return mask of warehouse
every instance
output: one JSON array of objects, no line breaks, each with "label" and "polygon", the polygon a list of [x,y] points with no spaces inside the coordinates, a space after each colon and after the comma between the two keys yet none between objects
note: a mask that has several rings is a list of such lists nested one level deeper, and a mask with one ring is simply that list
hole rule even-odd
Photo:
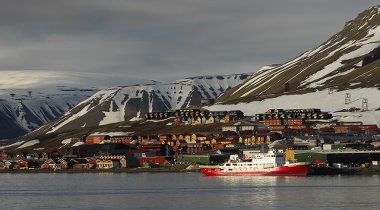
[{"label": "warehouse", "polygon": [[325,150],[321,151],[307,150],[287,150],[285,154],[286,160],[296,160],[299,162],[322,163],[326,163],[332,165],[335,163],[341,163],[345,165],[359,165],[367,163],[371,163],[373,161],[380,161],[380,151],[370,150],[365,151],[351,150],[329,150],[331,151]]}]

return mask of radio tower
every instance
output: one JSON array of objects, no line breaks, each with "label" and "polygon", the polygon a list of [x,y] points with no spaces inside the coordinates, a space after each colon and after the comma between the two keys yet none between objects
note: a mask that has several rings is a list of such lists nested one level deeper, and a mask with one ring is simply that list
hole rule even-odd
[{"label": "radio tower", "polygon": [[362,111],[368,111],[368,99],[367,98],[363,98],[362,101]]},{"label": "radio tower", "polygon": [[345,96],[345,103],[346,105],[351,103],[351,97],[350,93],[346,93]]}]

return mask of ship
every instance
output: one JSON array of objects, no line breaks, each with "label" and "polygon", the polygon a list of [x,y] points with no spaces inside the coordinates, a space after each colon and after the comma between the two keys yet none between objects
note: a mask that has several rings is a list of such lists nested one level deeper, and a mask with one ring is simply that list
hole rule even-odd
[{"label": "ship", "polygon": [[238,155],[231,155],[228,161],[219,165],[201,165],[200,169],[203,174],[207,176],[227,176],[250,175],[263,175],[286,176],[306,176],[310,164],[307,162],[293,162],[285,161],[284,153],[280,151],[270,151],[267,153],[260,153],[254,154],[252,158],[243,160],[238,158]]}]

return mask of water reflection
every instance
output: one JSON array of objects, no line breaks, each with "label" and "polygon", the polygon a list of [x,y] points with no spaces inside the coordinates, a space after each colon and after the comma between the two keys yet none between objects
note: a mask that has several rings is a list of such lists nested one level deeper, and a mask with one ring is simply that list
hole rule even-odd
[{"label": "water reflection", "polygon": [[233,208],[248,209],[297,209],[301,208],[316,209],[342,208],[349,209],[376,209],[380,204],[378,200],[380,193],[380,178],[376,176],[344,176],[298,177],[256,176],[206,177],[198,173],[151,173],[129,174],[125,173],[115,174],[1,174],[0,190],[0,201],[3,209],[229,209]]},{"label": "water reflection", "polygon": [[293,184],[291,183],[298,182],[301,178],[303,182],[308,178],[304,176],[223,176],[219,177],[203,177],[201,178],[213,182],[220,182],[221,185],[226,186],[227,192],[224,196],[224,201],[219,201],[225,205],[237,204],[241,207],[246,208],[252,208],[253,206],[256,208],[268,208],[268,206],[276,206],[278,205],[277,201],[282,199],[278,196],[282,196],[281,190],[281,186],[288,186]]},{"label": "water reflection", "polygon": [[239,185],[256,186],[276,186],[280,183],[290,183],[295,179],[307,179],[307,177],[305,176],[218,176],[216,177],[204,176],[200,178],[202,179],[209,180],[220,180],[226,184],[231,185]]}]

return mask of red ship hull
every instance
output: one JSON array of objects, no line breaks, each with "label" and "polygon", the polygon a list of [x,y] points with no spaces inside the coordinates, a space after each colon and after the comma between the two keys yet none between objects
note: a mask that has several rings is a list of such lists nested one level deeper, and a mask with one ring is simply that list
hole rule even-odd
[{"label": "red ship hull", "polygon": [[309,166],[309,164],[295,164],[293,165],[288,165],[280,166],[272,168],[262,169],[242,170],[226,171],[222,171],[220,167],[206,167],[208,166],[201,167],[201,171],[204,175],[209,176],[232,176],[253,175],[264,175],[285,176],[305,176],[307,173]]}]

